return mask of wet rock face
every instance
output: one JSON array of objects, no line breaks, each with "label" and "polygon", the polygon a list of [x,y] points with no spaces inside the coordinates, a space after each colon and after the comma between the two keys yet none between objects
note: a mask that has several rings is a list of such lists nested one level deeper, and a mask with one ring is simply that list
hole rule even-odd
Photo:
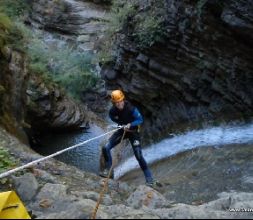
[{"label": "wet rock face", "polygon": [[85,106],[81,106],[65,95],[60,89],[55,86],[50,85],[46,85],[43,81],[36,77],[31,77],[29,82],[28,87],[26,92],[28,97],[28,102],[27,106],[28,116],[30,122],[33,128],[40,131],[46,131],[51,130],[55,131],[77,129],[82,127],[88,125],[88,118],[86,112]]},{"label": "wet rock face", "polygon": [[[121,88],[125,91],[127,98],[137,104],[145,118],[144,134],[148,137],[157,137],[161,134],[176,127],[187,125],[200,121],[204,121],[239,118],[252,116],[253,108],[253,76],[253,51],[252,47],[253,19],[253,8],[251,0],[241,1],[230,0],[222,3],[218,1],[181,1],[177,2],[171,0],[163,2],[167,10],[166,23],[167,37],[148,48],[139,48],[135,41],[129,38],[133,33],[133,23],[128,22],[129,28],[120,37],[118,49],[119,54],[114,64],[105,66],[101,73],[110,89]],[[154,0],[153,4],[154,8],[156,4]]]},{"label": "wet rock face", "polygon": [[95,42],[102,37],[106,28],[105,20],[107,20],[108,2],[110,1],[92,1],[60,0],[50,1],[46,0],[33,1],[33,9],[29,19],[32,24],[37,27],[42,28],[51,32],[56,32],[67,35],[69,36],[66,38],[73,37],[75,41],[77,41],[81,49],[85,51],[90,51],[94,50]]},{"label": "wet rock face", "polygon": [[106,117],[108,113],[108,93],[105,87],[105,82],[102,80],[101,80],[97,82],[96,86],[93,87],[82,92],[81,100],[87,105],[88,109],[89,109],[102,117]]},{"label": "wet rock face", "polygon": [[27,69],[27,63],[25,57],[25,55],[19,52],[6,48],[9,52],[0,60],[1,64],[0,81],[0,99],[1,103],[0,112],[0,123],[10,132],[15,135],[21,140],[28,144],[27,133],[29,137],[33,129],[37,131],[53,129],[54,130],[65,130],[85,128],[88,124],[88,117],[84,106],[81,106],[68,97],[55,86],[46,85],[44,81],[38,77],[32,76]]},{"label": "wet rock face", "polygon": [[25,110],[24,106],[26,102],[26,98],[25,91],[28,77],[27,66],[24,56],[22,53],[12,50],[6,46],[4,49],[5,52],[3,57],[0,57],[0,67],[1,65],[0,74],[0,104],[1,102],[0,111],[0,122],[7,130],[21,139],[21,140],[26,141],[26,136],[22,128],[23,123],[25,115]]}]

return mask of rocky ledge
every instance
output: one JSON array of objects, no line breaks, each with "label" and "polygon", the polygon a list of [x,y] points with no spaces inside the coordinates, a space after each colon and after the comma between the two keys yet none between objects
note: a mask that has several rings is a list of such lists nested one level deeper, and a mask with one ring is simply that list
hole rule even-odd
[{"label": "rocky ledge", "polygon": [[[32,214],[33,218],[48,219],[61,219],[65,218],[76,219],[90,218],[96,205],[104,180],[93,174],[84,172],[55,160],[51,159],[10,177],[0,185],[1,191],[12,190],[16,191],[25,205],[28,211]],[[154,189],[141,185],[134,187],[123,182],[110,180],[108,189],[99,208],[97,215],[97,219],[117,219],[121,218],[130,219],[143,219],[194,218],[244,218],[253,219],[253,193],[237,192],[225,192],[218,194],[219,199],[200,205],[192,205],[168,201],[164,196]],[[35,153],[26,146],[20,143],[17,139],[9,135],[5,130],[0,129],[0,140],[1,147],[8,148],[16,158],[19,158],[21,164],[26,163],[41,157]]]}]

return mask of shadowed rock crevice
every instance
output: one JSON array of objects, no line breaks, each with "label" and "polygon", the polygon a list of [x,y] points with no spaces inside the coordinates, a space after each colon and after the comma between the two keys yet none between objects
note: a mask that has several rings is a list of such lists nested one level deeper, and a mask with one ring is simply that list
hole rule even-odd
[{"label": "shadowed rock crevice", "polygon": [[27,89],[28,101],[28,115],[29,121],[34,129],[38,131],[55,131],[74,130],[79,128],[83,128],[87,125],[89,120],[87,115],[88,115],[86,107],[75,102],[70,98],[66,96],[64,92],[59,89],[56,85],[45,84],[42,80],[37,77],[31,78]]}]

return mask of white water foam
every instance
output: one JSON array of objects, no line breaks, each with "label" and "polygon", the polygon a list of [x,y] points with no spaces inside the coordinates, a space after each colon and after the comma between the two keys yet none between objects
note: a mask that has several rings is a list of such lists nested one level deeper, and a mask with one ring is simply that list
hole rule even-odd
[{"label": "white water foam", "polygon": [[[253,124],[246,124],[248,125],[236,126],[232,126],[214,127],[201,130],[196,130],[188,132],[184,134],[175,136],[171,138],[165,139],[158,143],[150,145],[149,147],[143,150],[143,155],[149,165],[155,162],[168,157],[176,154],[183,151],[200,147],[217,146],[215,147],[231,144],[240,144],[253,143]],[[135,157],[131,157],[124,162],[122,164],[115,168],[115,173],[114,173],[116,180],[122,176],[126,173],[134,169],[139,168],[138,162]]]}]

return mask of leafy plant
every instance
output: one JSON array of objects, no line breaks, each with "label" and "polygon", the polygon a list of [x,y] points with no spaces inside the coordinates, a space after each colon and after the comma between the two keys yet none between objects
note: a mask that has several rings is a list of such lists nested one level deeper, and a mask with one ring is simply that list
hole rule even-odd
[{"label": "leafy plant", "polygon": [[0,53],[4,46],[8,43],[8,47],[24,51],[28,57],[29,63],[29,70],[34,73],[39,74],[43,79],[56,82],[67,89],[69,93],[75,96],[83,89],[84,90],[93,86],[98,78],[93,72],[92,59],[91,54],[79,53],[76,49],[65,46],[59,49],[53,48],[44,43],[39,35],[31,32],[20,20],[18,22],[17,19],[29,10],[29,4],[30,0],[0,0]]},{"label": "leafy plant", "polygon": [[162,18],[150,16],[151,15],[147,15],[144,17],[140,18],[140,20],[137,24],[137,26],[133,35],[135,37],[139,47],[141,48],[150,47],[156,42],[160,41],[161,40],[165,37],[166,30],[164,26]]},{"label": "leafy plant", "polygon": [[5,172],[7,170],[16,166],[15,158],[11,156],[8,150],[2,147],[0,147],[0,173]]},{"label": "leafy plant", "polygon": [[11,22],[9,18],[5,14],[1,13],[0,14],[0,29],[5,31],[9,30],[11,26]]},{"label": "leafy plant", "polygon": [[2,50],[2,49],[6,43],[8,35],[9,32],[12,25],[11,21],[10,20],[5,14],[1,13],[0,14],[0,50]]},{"label": "leafy plant", "polygon": [[0,0],[0,13],[4,13],[8,16],[12,18],[17,18],[23,15],[31,10],[30,6],[31,4],[31,0]]},{"label": "leafy plant", "polygon": [[105,35],[105,39],[98,56],[101,63],[105,63],[111,61],[116,57],[117,45],[121,39],[122,34],[130,40],[135,42],[138,48],[143,48],[150,47],[156,42],[158,42],[164,39],[167,33],[166,26],[165,28],[164,21],[167,13],[164,7],[164,1],[158,0],[152,2],[153,6],[152,7],[148,6],[144,9],[139,1],[133,0],[126,1],[118,0],[114,0],[112,6],[111,10],[109,23],[109,27]]},{"label": "leafy plant", "polygon": [[30,35],[31,37],[31,32],[22,22],[18,21],[13,21],[6,15],[2,13],[0,13],[0,52],[4,53],[3,52],[3,49],[6,44],[9,48],[16,49],[16,50],[25,51],[25,46],[28,41],[29,43]]},{"label": "leafy plant", "polygon": [[103,64],[107,63],[113,60],[114,58],[113,50],[113,46],[112,41],[113,43],[112,37],[110,40],[109,37],[106,37],[106,39],[104,39],[104,43],[100,45],[100,49],[95,60],[97,61],[95,62],[101,62],[99,63]]},{"label": "leafy plant", "polygon": [[124,25],[128,20],[129,18],[134,16],[137,12],[137,9],[135,4],[134,4],[130,1],[126,2],[123,4],[116,0],[114,0],[111,10],[110,17],[110,26],[108,30],[109,34],[114,34],[120,31],[121,31],[124,26]]},{"label": "leafy plant", "polygon": [[66,74],[62,75],[55,79],[56,83],[57,82],[65,88],[72,96],[73,97],[78,100],[80,96],[81,92],[88,88],[91,88],[95,86],[97,81],[97,77],[96,77],[91,74],[84,72],[77,72],[73,74]]},{"label": "leafy plant", "polygon": [[[31,1],[33,0],[0,0],[0,47],[1,49],[4,43],[5,45],[7,40],[8,42],[8,46],[12,47],[13,49],[17,49],[23,51],[24,51],[25,40],[29,40],[28,35],[29,29],[25,27],[25,26],[22,22],[22,16],[23,16],[31,10]],[[6,30],[5,30],[3,34],[3,25]]]},{"label": "leafy plant", "polygon": [[105,38],[103,42],[101,42],[101,48],[98,54],[98,56],[99,62],[104,63],[111,61],[112,61],[115,56],[114,51],[116,44],[115,46],[116,35],[121,32],[127,24],[128,20],[132,17],[137,13],[137,9],[135,4],[131,1],[127,1],[123,3],[122,2],[118,0],[114,0],[112,3],[109,19],[108,29],[107,29],[105,34]]},{"label": "leafy plant", "polygon": [[30,62],[29,68],[32,72],[40,75],[45,77],[48,76],[55,82],[65,88],[67,92],[71,95],[76,98],[80,97],[81,91],[85,90],[94,86],[98,78],[93,71],[92,59],[93,59],[92,55],[87,53],[81,53],[74,49],[65,46],[58,50],[47,45],[41,40],[37,37],[34,37],[31,41],[28,47],[28,54]]}]

